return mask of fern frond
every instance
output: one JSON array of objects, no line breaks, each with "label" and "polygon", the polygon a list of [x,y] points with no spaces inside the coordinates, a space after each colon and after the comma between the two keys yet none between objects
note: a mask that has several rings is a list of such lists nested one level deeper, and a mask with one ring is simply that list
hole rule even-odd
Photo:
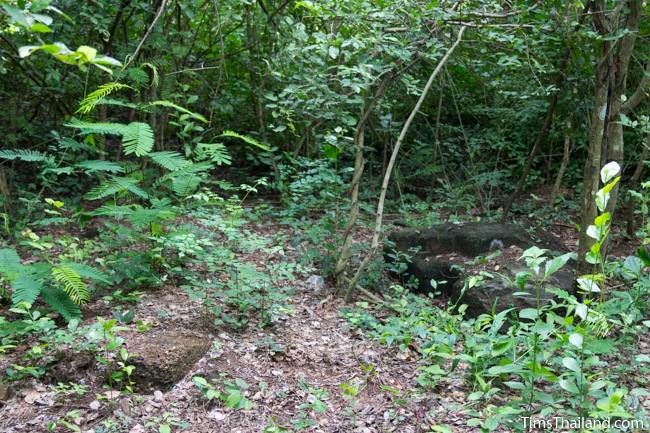
[{"label": "fern frond", "polygon": [[0,159],[14,160],[19,159],[28,162],[40,162],[48,160],[50,158],[45,154],[36,150],[20,149],[14,150],[0,150]]},{"label": "fern frond", "polygon": [[191,175],[200,173],[208,171],[214,167],[214,164],[210,161],[205,161],[197,163],[190,163],[184,166],[173,172],[169,173],[158,179],[155,185],[159,185],[170,179],[187,175]]},{"label": "fern frond", "polygon": [[160,222],[172,219],[176,217],[176,213],[170,208],[141,208],[136,210],[130,215],[128,217],[129,221],[136,227],[143,227],[155,222]]},{"label": "fern frond", "polygon": [[120,206],[112,204],[106,204],[99,207],[88,213],[89,215],[94,216],[106,216],[119,219],[134,212],[130,206]]},{"label": "fern frond", "polygon": [[77,111],[77,113],[86,114],[90,113],[105,97],[112,93],[125,88],[131,88],[128,85],[116,82],[110,82],[100,86],[94,91],[87,95],[81,102]]},{"label": "fern frond", "polygon": [[116,106],[133,109],[140,109],[141,107],[139,104],[112,98],[104,98],[97,103],[97,105],[103,105]]},{"label": "fern frond", "polygon": [[54,310],[60,314],[68,322],[81,316],[81,312],[79,308],[64,291],[57,287],[45,286],[41,293],[42,299]]},{"label": "fern frond", "polygon": [[138,67],[132,67],[127,70],[128,76],[132,82],[138,86],[138,87],[143,86],[149,81],[149,76],[146,71],[142,68]]},{"label": "fern frond", "polygon": [[172,177],[172,189],[174,193],[180,197],[186,197],[193,193],[198,187],[201,181],[200,177],[196,175],[185,175],[187,176]]},{"label": "fern frond", "polygon": [[100,172],[121,173],[125,170],[118,163],[102,160],[87,160],[76,164],[75,167],[83,170],[90,174],[91,173]]},{"label": "fern frond", "polygon": [[18,272],[22,266],[20,258],[14,249],[4,248],[0,250],[0,273],[6,276],[9,273]]},{"label": "fern frond", "polygon": [[61,264],[52,268],[52,278],[59,283],[62,289],[77,306],[88,302],[90,298],[90,294],[86,285],[79,274],[69,266],[65,264]]},{"label": "fern frond", "polygon": [[148,104],[151,106],[161,106],[174,109],[175,110],[188,115],[195,119],[205,123],[209,123],[207,119],[203,116],[197,113],[191,111],[170,101],[164,100],[154,101]]},{"label": "fern frond", "polygon": [[38,279],[34,273],[27,271],[19,273],[18,277],[13,280],[11,285],[13,289],[12,298],[12,303],[15,305],[21,302],[26,302],[32,305],[40,294],[43,288],[43,283]]},{"label": "fern frond", "polygon": [[127,127],[123,135],[123,143],[124,153],[127,155],[134,154],[137,156],[143,156],[149,153],[152,149],[154,145],[154,134],[150,125],[140,122],[132,122]]},{"label": "fern frond", "polygon": [[231,157],[226,148],[223,144],[219,143],[198,143],[195,149],[196,157],[201,160],[209,159],[219,165],[225,164],[226,165],[230,165],[232,161]]},{"label": "fern frond", "polygon": [[137,196],[144,199],[149,198],[146,192],[137,186],[138,180],[124,177],[114,177],[109,180],[105,181],[85,194],[85,198],[92,200],[98,200],[106,198],[122,192],[128,191]]},{"label": "fern frond", "polygon": [[85,122],[77,119],[73,119],[68,123],[64,124],[64,126],[81,130],[83,134],[117,135],[122,136],[128,131],[128,125],[117,123],[95,122]]},{"label": "fern frond", "polygon": [[63,264],[70,268],[77,273],[80,277],[89,279],[97,282],[101,282],[108,285],[112,285],[112,281],[109,275],[92,267],[82,263],[67,262]]},{"label": "fern frond", "polygon": [[148,155],[155,163],[166,169],[170,171],[174,171],[186,165],[188,162],[182,155],[177,152],[169,151],[163,151],[159,152],[153,152]]},{"label": "fern frond", "polygon": [[261,143],[251,137],[234,132],[235,131],[226,130],[218,137],[228,137],[237,138],[242,140],[246,143],[254,146],[266,151],[270,151],[272,149],[266,144]]}]

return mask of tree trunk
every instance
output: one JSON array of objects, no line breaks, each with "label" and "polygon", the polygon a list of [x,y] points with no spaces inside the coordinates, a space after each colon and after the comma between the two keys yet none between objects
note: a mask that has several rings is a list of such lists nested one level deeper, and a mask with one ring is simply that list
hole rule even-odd
[{"label": "tree trunk", "polygon": [[[611,12],[607,12],[605,0],[599,0],[593,3],[592,15],[595,27],[603,37],[602,46],[602,55],[596,67],[596,84],[595,101],[589,138],[589,150],[585,168],[583,204],[578,253],[578,273],[589,273],[590,266],[584,259],[594,242],[586,233],[588,227],[592,224],[597,214],[595,196],[600,186],[600,169],[606,161],[616,161],[622,164],[624,153],[623,127],[619,120],[621,113],[627,109],[623,102],[626,86],[629,63],[634,50],[641,13],[642,0],[619,0],[617,5]],[[618,195],[618,185],[611,190],[607,210],[613,217]],[[625,35],[616,41],[610,41],[607,37],[625,30]],[[645,86],[645,79],[638,85]]]},{"label": "tree trunk", "polygon": [[559,170],[556,176],[551,195],[549,203],[550,208],[554,210],[556,199],[559,193],[560,187],[569,162],[572,148],[572,139],[570,135],[571,122],[569,120],[567,123],[567,130],[565,131],[564,142],[563,155]]},{"label": "tree trunk", "polygon": [[345,297],[348,301],[356,287],[358,282],[365,269],[378,250],[382,228],[384,203],[392,171],[396,161],[398,154],[412,123],[419,111],[431,88],[436,77],[442,69],[445,64],[462,40],[462,36],[467,27],[463,26],[459,31],[456,40],[442,58],[430,76],[415,106],[408,117],[395,144],[383,179],[378,202],[374,232],[370,249],[360,264],[355,274],[350,281],[347,290]]}]

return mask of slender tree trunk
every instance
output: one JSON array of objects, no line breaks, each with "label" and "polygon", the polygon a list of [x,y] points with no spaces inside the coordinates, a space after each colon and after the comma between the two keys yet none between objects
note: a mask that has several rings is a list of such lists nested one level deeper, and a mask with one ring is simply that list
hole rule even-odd
[{"label": "slender tree trunk", "polygon": [[467,27],[463,26],[459,31],[455,41],[440,61],[430,76],[415,106],[406,121],[401,131],[390,158],[382,183],[377,208],[374,232],[370,249],[360,264],[355,274],[350,281],[347,290],[345,298],[349,300],[358,283],[359,279],[365,270],[370,261],[377,252],[381,235],[383,218],[384,203],[392,171],[396,161],[398,153],[411,126],[434,82],[436,77],[442,69],[445,64],[462,40],[462,36]]},{"label": "slender tree trunk", "polygon": [[334,273],[336,281],[338,291],[343,290],[345,277],[344,273],[350,258],[350,251],[352,240],[352,231],[356,224],[359,214],[359,188],[365,165],[364,154],[365,129],[371,114],[377,104],[384,95],[389,83],[393,79],[393,74],[388,73],[382,80],[371,100],[365,102],[359,121],[356,127],[354,136],[355,154],[355,161],[353,177],[350,186],[351,196],[350,213],[344,231],[342,243]]},{"label": "slender tree trunk", "polygon": [[572,148],[572,139],[570,135],[571,122],[567,121],[567,127],[565,133],[564,140],[563,155],[559,169],[555,179],[549,203],[550,208],[554,210],[556,199],[559,193],[560,187],[569,162]]},{"label": "slender tree trunk", "polygon": [[[627,187],[629,190],[633,190],[637,188],[639,184],[647,161],[650,156],[650,134],[646,136],[645,143],[641,144],[642,149],[633,174],[627,183]],[[623,218],[626,222],[626,233],[631,236],[634,235],[634,203],[632,199],[628,198],[623,212]]]},{"label": "slender tree trunk", "polygon": [[0,165],[0,193],[4,199],[4,210],[6,213],[11,215],[13,210],[12,203],[12,196],[6,169]]}]

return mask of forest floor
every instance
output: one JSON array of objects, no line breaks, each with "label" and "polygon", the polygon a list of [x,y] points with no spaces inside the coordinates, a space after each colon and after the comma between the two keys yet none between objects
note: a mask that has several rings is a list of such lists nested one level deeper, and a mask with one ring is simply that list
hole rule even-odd
[{"label": "forest floor", "polygon": [[[436,423],[463,426],[466,418],[462,410],[466,395],[460,382],[436,394],[415,393],[419,355],[409,349],[395,350],[368,339],[359,331],[351,328],[341,316],[342,301],[332,295],[328,287],[316,287],[309,282],[309,275],[303,273],[291,282],[294,295],[288,300],[286,312],[272,327],[262,329],[254,319],[241,331],[212,327],[199,301],[192,300],[183,289],[170,285],[145,294],[135,306],[135,318],[152,326],[144,335],[155,340],[157,335],[179,336],[177,344],[148,348],[151,357],[174,357],[164,351],[183,346],[183,340],[195,337],[211,342],[208,349],[170,389],[150,389],[145,393],[121,394],[107,388],[102,379],[106,374],[101,364],[77,352],[65,357],[43,378],[24,381],[11,390],[15,397],[0,403],[0,431],[7,433],[48,431],[47,424],[59,421],[58,431],[72,431],[76,425],[82,433],[113,431],[136,433],[158,431],[161,425],[170,425],[173,431],[206,432],[260,432],[274,425],[314,425],[309,432],[411,432],[428,431]],[[198,375],[209,379],[225,374],[231,379],[242,378],[249,387],[243,392],[255,407],[247,410],[230,409],[204,399],[191,379]],[[98,317],[111,318],[111,310],[105,301],[98,300],[84,308],[85,325],[90,325]],[[83,396],[55,390],[57,383],[74,383],[88,386]],[[130,344],[139,347],[137,325],[132,323],[119,333]],[[274,258],[249,252],[239,258],[257,265]],[[250,227],[252,234],[264,236],[277,229],[259,225]],[[4,369],[19,358],[20,347],[15,354],[0,360],[0,368]],[[294,262],[297,250],[287,243],[283,260]],[[344,398],[347,384],[359,390],[353,398]],[[71,427],[60,428],[67,422]]]},{"label": "forest floor", "polygon": [[[132,308],[137,322],[128,323],[118,332],[136,363],[141,349],[148,351],[147,358],[157,365],[173,364],[169,371],[173,376],[179,368],[184,372],[177,378],[148,376],[148,385],[131,392],[118,392],[105,386],[106,368],[86,353],[71,351],[53,363],[46,375],[37,379],[25,379],[10,386],[11,398],[0,398],[0,430],[4,433],[24,433],[54,431],[75,431],[87,433],[127,432],[133,433],[181,431],[192,432],[268,433],[293,431],[283,427],[314,432],[403,433],[432,432],[437,425],[445,425],[458,432],[481,431],[467,426],[470,389],[459,379],[449,379],[434,392],[421,390],[416,381],[422,361],[419,353],[409,347],[388,347],[368,338],[344,319],[340,311],[346,306],[326,284],[321,286],[315,269],[303,269],[297,264],[301,251],[292,241],[293,229],[262,223],[249,223],[243,230],[249,239],[264,239],[268,247],[237,250],[237,260],[263,271],[271,263],[283,262],[295,265],[293,274],[282,281],[291,293],[271,326],[264,326],[259,317],[252,317],[243,329],[235,330],[227,326],[214,326],[209,312],[185,288],[172,284],[145,293]],[[216,401],[207,401],[193,382],[195,376],[233,381],[241,379],[239,390],[252,407],[236,410]],[[108,319],[115,316],[109,302],[99,298],[84,308],[84,321],[80,327],[89,326],[100,317]],[[30,346],[26,345],[0,360],[0,371],[24,358]],[[560,227],[555,235],[569,246],[574,240],[571,227]],[[642,353],[650,353],[650,336],[641,336],[638,345]],[[82,394],[56,386],[60,383],[84,385]],[[218,273],[204,274],[205,283],[225,278]],[[182,351],[195,342],[196,350]],[[58,352],[66,352],[64,342]]]}]

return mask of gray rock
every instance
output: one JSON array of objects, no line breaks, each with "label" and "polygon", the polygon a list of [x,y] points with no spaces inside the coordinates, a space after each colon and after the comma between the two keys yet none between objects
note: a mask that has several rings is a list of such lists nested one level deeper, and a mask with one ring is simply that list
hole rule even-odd
[{"label": "gray rock", "polygon": [[[447,223],[433,226],[428,229],[405,229],[390,234],[384,250],[386,261],[392,261],[391,253],[395,250],[411,255],[411,259],[406,272],[419,280],[419,291],[426,293],[433,291],[430,280],[437,280],[439,288],[455,301],[459,298],[464,282],[464,274],[477,274],[480,269],[474,269],[466,263],[480,255],[486,256],[495,250],[504,250],[504,255],[500,257],[498,274],[493,272],[494,278],[484,280],[481,286],[470,289],[464,293],[461,303],[468,304],[468,314],[475,315],[491,311],[494,303],[498,312],[510,306],[520,308],[533,308],[537,302],[534,295],[533,285],[529,283],[530,296],[514,296],[520,290],[515,286],[516,274],[526,269],[524,265],[516,260],[521,251],[534,245],[554,251],[562,250],[562,246],[545,233],[538,233],[545,241],[535,240],[522,227],[512,224],[484,223],[468,223],[462,224]],[[545,283],[546,287],[554,286],[569,291],[573,290],[574,280],[572,270],[561,270],[551,280]],[[553,296],[542,290],[542,302],[548,302]],[[464,267],[463,272],[458,265]]]},{"label": "gray rock", "polygon": [[321,293],[325,288],[325,281],[323,277],[319,275],[312,275],[306,280],[306,284],[307,288],[315,292],[316,293]]},{"label": "gray rock", "polygon": [[[534,278],[529,279],[522,290],[516,286],[516,275],[527,270],[523,263],[514,262],[506,264],[497,273],[492,271],[493,278],[486,278],[478,285],[461,293],[465,283],[463,279],[458,279],[451,289],[450,297],[453,303],[459,301],[457,305],[467,304],[467,314],[473,317],[494,311],[498,313],[508,308],[513,307],[519,310],[526,308],[537,308],[537,282]],[[574,272],[569,269],[562,269],[554,274],[549,280],[540,284],[539,297],[541,306],[553,300],[554,295],[546,291],[547,288],[559,288],[569,292],[573,289],[574,281]]]}]

